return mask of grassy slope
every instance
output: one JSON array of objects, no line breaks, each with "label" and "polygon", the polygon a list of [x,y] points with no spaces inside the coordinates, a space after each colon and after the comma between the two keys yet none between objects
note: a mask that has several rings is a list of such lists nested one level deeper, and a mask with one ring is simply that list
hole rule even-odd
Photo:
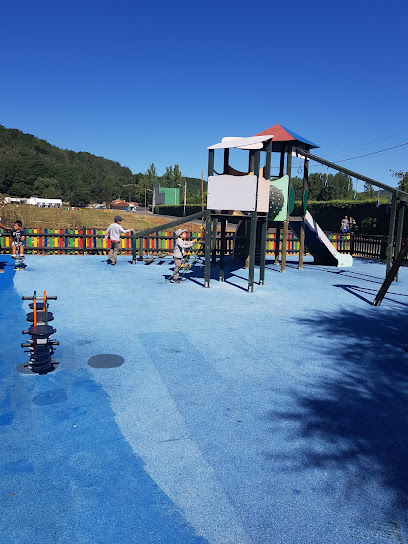
[{"label": "grassy slope", "polygon": [[[164,216],[141,215],[123,211],[107,210],[80,209],[76,210],[66,209],[37,208],[32,206],[18,206],[6,205],[2,207],[1,222],[7,226],[11,226],[14,220],[19,219],[23,221],[23,227],[42,228],[78,228],[84,226],[88,228],[105,228],[112,222],[115,215],[121,215],[124,219],[122,224],[125,229],[141,230],[170,222],[172,220]],[[190,223],[185,223],[184,228],[193,231],[199,230],[199,225]]]}]

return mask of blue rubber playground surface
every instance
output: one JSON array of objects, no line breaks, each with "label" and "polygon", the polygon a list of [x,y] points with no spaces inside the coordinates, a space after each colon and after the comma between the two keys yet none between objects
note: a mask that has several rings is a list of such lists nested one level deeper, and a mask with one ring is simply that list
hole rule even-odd
[{"label": "blue rubber playground surface", "polygon": [[[301,272],[292,261],[283,275],[271,261],[267,263],[266,284],[248,295],[245,269],[228,269],[225,283],[217,282],[215,269],[210,289],[203,288],[203,268],[197,265],[182,284],[162,284],[171,267],[169,259],[131,266],[127,256],[119,256],[117,267],[107,266],[105,257],[27,255],[25,271],[15,271],[10,256],[1,255],[0,294],[1,363],[0,368],[0,464],[1,542],[21,544],[145,544],[152,543],[181,544],[360,544],[407,543],[408,459],[408,268],[404,268],[380,307],[370,305],[385,276],[384,264],[356,259],[351,269],[338,269],[307,264]],[[16,368],[28,359],[21,346],[29,303],[21,300],[35,291],[59,297],[49,303],[60,344],[55,354],[56,370],[46,375],[26,375]]]}]

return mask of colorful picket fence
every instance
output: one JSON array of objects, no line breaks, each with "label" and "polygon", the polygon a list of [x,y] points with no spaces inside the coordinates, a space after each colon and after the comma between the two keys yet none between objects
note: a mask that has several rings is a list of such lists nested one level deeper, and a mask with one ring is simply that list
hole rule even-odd
[{"label": "colorful picket fence", "polygon": [[[42,229],[28,228],[23,230],[26,237],[25,244],[25,252],[29,254],[105,254],[110,248],[110,240],[105,239],[105,230],[84,227],[80,229]],[[143,238],[134,237],[132,233],[122,236],[121,243],[121,253],[132,254],[134,243],[136,252],[151,253],[169,253],[173,252],[174,236],[174,231],[159,231],[153,235]],[[329,234],[329,239],[337,250],[346,253],[350,252],[350,235]],[[11,237],[7,232],[0,229],[0,242],[2,251],[6,253],[11,251]],[[293,233],[288,233],[288,253],[293,255],[299,253],[299,241]],[[234,244],[237,238],[233,232],[227,232],[226,237],[226,254],[233,254]],[[267,237],[267,254],[275,254],[276,246],[276,234],[272,234]],[[216,242],[216,252],[220,251],[221,242],[219,232]],[[199,236],[198,232],[189,232],[191,238]],[[282,248],[283,241],[281,235],[280,242],[280,248]]]}]

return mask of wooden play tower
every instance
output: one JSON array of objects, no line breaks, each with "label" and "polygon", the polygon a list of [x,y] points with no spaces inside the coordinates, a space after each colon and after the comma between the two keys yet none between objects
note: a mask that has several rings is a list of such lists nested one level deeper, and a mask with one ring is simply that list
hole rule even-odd
[{"label": "wooden play tower", "polygon": [[[205,269],[204,286],[209,287],[210,279],[212,235],[217,232],[217,222],[221,223],[221,242],[219,266],[219,280],[224,281],[225,245],[226,224],[234,212],[240,215],[240,220],[248,223],[248,246],[246,261],[249,271],[248,278],[248,293],[254,290],[255,257],[257,244],[259,252],[259,284],[263,286],[265,279],[266,244],[268,227],[276,227],[276,240],[280,240],[281,230],[283,240],[281,256],[279,253],[279,243],[276,244],[275,263],[280,263],[280,269],[282,273],[286,270],[287,243],[289,224],[299,238],[299,269],[303,269],[303,259],[305,248],[305,227],[310,228],[310,215],[307,211],[307,201],[309,166],[309,160],[314,161],[371,185],[388,191],[392,197],[387,249],[387,278],[392,277],[391,281],[397,279],[397,272],[391,271],[394,260],[399,262],[402,249],[402,234],[405,208],[408,202],[408,194],[400,190],[337,165],[310,153],[311,150],[319,146],[279,124],[277,124],[251,137],[244,138],[230,137],[223,138],[221,142],[208,147],[208,190],[207,209],[205,213]],[[303,175],[302,216],[290,217],[294,206],[294,191],[291,186],[292,164],[292,156],[303,159]],[[273,153],[277,156],[277,161],[280,179],[286,178],[286,190],[282,190],[284,200],[279,217],[275,220],[273,181],[271,177],[271,170]],[[240,172],[230,166],[230,148],[248,151],[248,172]],[[223,173],[215,173],[214,166],[215,150],[223,150]],[[352,258],[348,256],[350,261],[338,261],[337,266],[351,266]],[[264,167],[261,168],[261,154],[265,156]]]},{"label": "wooden play tower", "polygon": [[[279,178],[284,177],[285,169],[288,180],[288,194],[284,195],[285,219],[275,224],[279,234],[283,225],[283,240],[287,238],[289,223],[289,214],[293,209],[294,194],[290,187],[292,152],[298,149],[308,151],[319,146],[277,124],[251,138],[223,138],[220,143],[208,147],[208,194],[206,224],[206,251],[205,286],[209,287],[210,275],[210,241],[211,223],[214,231],[218,220],[221,224],[221,243],[219,275],[220,282],[224,280],[225,232],[227,222],[233,212],[242,212],[240,220],[249,222],[249,244],[247,262],[249,271],[248,280],[248,292],[252,292],[254,287],[255,256],[257,239],[257,228],[260,232],[260,267],[259,284],[263,286],[265,279],[265,266],[267,231],[271,225],[269,215],[271,191],[270,183],[272,158],[273,154],[279,154]],[[229,161],[231,148],[248,151],[248,173],[239,172],[230,166]],[[223,174],[214,175],[214,152],[219,149],[223,151]],[[281,271],[285,272],[287,247],[284,242],[281,257]],[[304,238],[301,227],[300,244],[300,260],[299,267],[303,266]],[[261,167],[261,154],[265,154],[264,167]],[[276,259],[279,259],[279,243],[277,245]]]}]

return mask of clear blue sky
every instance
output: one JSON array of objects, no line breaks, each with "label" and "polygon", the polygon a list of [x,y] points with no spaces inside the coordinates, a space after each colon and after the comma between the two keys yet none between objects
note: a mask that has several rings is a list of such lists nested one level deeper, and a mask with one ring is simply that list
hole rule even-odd
[{"label": "clear blue sky", "polygon": [[[31,2],[17,0],[3,4],[0,38],[1,53],[0,124],[32,134],[62,148],[88,152],[115,160],[137,172],[144,172],[153,161],[160,175],[167,165],[179,164],[183,175],[198,177],[207,169],[207,146],[216,143],[224,136],[250,136],[278,122],[320,145],[319,154],[334,161],[367,153],[408,142],[407,90],[408,86],[406,29],[408,3],[402,0],[370,3],[356,1],[268,2],[213,1],[201,2],[149,2],[111,1]],[[408,171],[408,145],[393,150],[342,163],[346,167],[392,185],[397,184],[389,169]],[[351,150],[344,150],[383,138],[388,139]]]}]

